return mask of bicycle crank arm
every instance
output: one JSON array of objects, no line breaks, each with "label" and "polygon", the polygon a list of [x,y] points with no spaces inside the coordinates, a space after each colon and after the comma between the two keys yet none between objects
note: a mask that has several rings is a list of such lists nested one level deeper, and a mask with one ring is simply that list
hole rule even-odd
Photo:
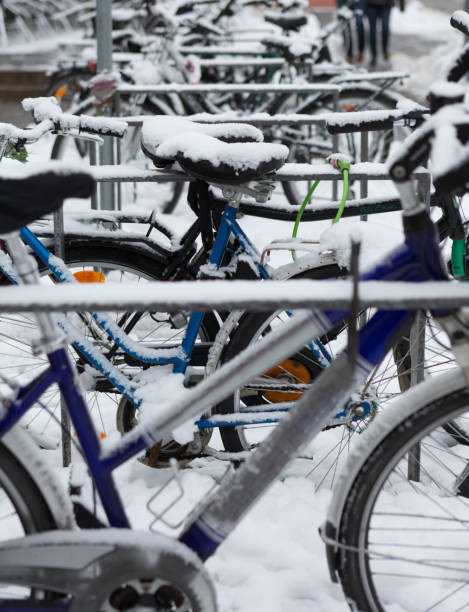
[{"label": "bicycle crank arm", "polygon": [[[198,557],[184,545],[166,536],[146,532],[121,529],[105,529],[107,530],[51,531],[4,542],[0,548],[0,583],[24,586],[63,594],[64,598],[54,600],[62,612],[65,608],[70,612],[98,612],[108,605],[119,608],[121,601],[132,599],[133,606],[147,606],[151,600],[154,605],[170,593],[171,598],[177,591],[179,599],[187,597],[186,593],[201,592],[215,601],[211,582]],[[169,600],[163,609],[173,609]],[[31,597],[31,607],[38,603]],[[0,600],[0,606],[7,604],[7,600]],[[166,588],[169,583],[173,590]]]}]

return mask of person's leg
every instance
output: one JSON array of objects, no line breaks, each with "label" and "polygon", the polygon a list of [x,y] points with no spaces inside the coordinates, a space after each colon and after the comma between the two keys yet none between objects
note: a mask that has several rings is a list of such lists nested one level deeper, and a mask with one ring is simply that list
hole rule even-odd
[{"label": "person's leg", "polygon": [[389,43],[389,26],[390,22],[391,6],[383,6],[381,12],[382,34],[382,47],[384,59],[389,60],[389,53],[388,49]]},{"label": "person's leg", "polygon": [[377,12],[377,7],[368,4],[366,12],[369,24],[369,40],[371,55],[371,63],[372,65],[376,64],[377,49],[376,38]]},{"label": "person's leg", "polygon": [[358,60],[359,62],[363,61],[364,52],[365,46],[365,39],[364,20],[365,4],[364,0],[359,0],[356,4],[356,9],[363,11],[356,15],[356,29],[357,33],[358,53]]},{"label": "person's leg", "polygon": [[[352,32],[350,22],[347,22],[342,31],[345,51],[346,53],[346,58],[348,62],[353,62],[353,47]],[[346,4],[347,0],[337,0],[338,9]]]}]

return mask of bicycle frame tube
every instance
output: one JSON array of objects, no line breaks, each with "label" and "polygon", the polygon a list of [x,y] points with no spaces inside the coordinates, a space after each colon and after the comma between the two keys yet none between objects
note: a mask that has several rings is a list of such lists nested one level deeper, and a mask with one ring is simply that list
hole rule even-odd
[{"label": "bicycle frame tube", "polygon": [[[139,425],[111,447],[103,451],[77,384],[70,385],[70,380],[75,381],[75,374],[64,351],[58,351],[50,356],[53,374],[38,378],[20,392],[13,417],[5,416],[0,420],[0,432],[17,421],[48,384],[58,381],[64,396],[76,431],[110,525],[117,527],[129,526],[119,495],[113,484],[112,471],[150,445],[158,442],[179,424],[199,414],[231,393],[242,383],[264,371],[305,344],[305,337],[321,335],[346,316],[346,312],[313,312],[293,318],[281,329],[227,363],[168,407],[162,418],[155,417],[148,423]],[[228,534],[251,504],[296,454],[299,448],[320,431],[337,409],[381,360],[395,337],[412,316],[412,311],[378,311],[360,333],[357,368],[353,368],[346,355],[334,361],[302,397],[286,418],[275,428],[268,439],[231,478],[222,484],[223,494],[214,497],[180,538],[203,558],[209,557]],[[438,249],[433,235],[427,230],[418,237],[413,236],[371,272],[365,275],[363,279],[402,280],[443,280],[444,274],[437,257]],[[312,404],[317,408],[311,413]]]},{"label": "bicycle frame tube", "polygon": [[[258,467],[239,470],[236,473],[258,474],[254,482],[245,482],[235,487],[236,491],[252,491],[252,500],[244,499],[242,508],[234,498],[237,494],[230,494],[231,485],[223,485],[226,492],[227,505],[233,507],[229,512],[226,506],[214,517],[204,515],[186,530],[182,540],[204,558],[210,556],[222,540],[239,519],[259,493],[285,467],[285,462],[293,457],[301,446],[323,427],[354,390],[357,380],[361,382],[381,360],[400,331],[407,326],[413,315],[412,311],[378,311],[360,333],[358,360],[359,367],[347,374],[348,366],[340,365],[331,364],[298,403],[285,420],[273,430],[272,436],[282,436],[282,442],[267,444],[272,454]],[[154,418],[147,426],[139,425],[102,456],[98,468],[107,473],[141,450],[147,445],[156,443],[182,421],[199,414],[231,393],[243,382],[263,371],[300,347],[305,341],[305,335],[315,336],[332,327],[349,313],[343,312],[329,312],[321,314],[304,315],[305,319],[293,317],[282,330],[242,353],[185,394],[183,398],[175,402],[173,411],[168,407],[166,416],[161,419]],[[446,277],[437,257],[438,248],[432,231],[426,230],[418,237],[411,236],[404,245],[396,250],[382,263],[363,277],[368,279],[424,281],[429,279],[442,280]],[[299,419],[301,423],[291,440],[285,442],[286,435],[281,432]],[[289,459],[277,451],[284,446],[290,449]],[[259,457],[259,448],[248,460],[248,466],[254,457]],[[207,533],[206,523],[215,527]],[[311,415],[311,405],[319,407]],[[272,476],[264,482],[266,472]],[[295,416],[301,408],[302,417]],[[268,472],[264,470],[267,464],[271,465]],[[427,256],[422,260],[423,249]]]},{"label": "bicycle frame tube", "polygon": [[[383,358],[396,336],[407,324],[412,316],[412,311],[378,311],[365,326],[360,333],[356,360],[344,354],[333,362],[322,374],[314,385],[299,399],[287,418],[282,421],[259,448],[249,456],[245,463],[222,483],[220,487],[196,512],[179,539],[194,550],[203,559],[209,558],[232,531],[247,510],[298,453],[302,447],[318,434],[337,410],[337,405],[342,405],[357,384],[361,384]],[[441,265],[433,227],[428,226],[407,235],[405,244],[372,271],[365,275],[362,279],[385,280],[396,279],[414,281],[443,280],[447,277]],[[325,313],[330,320],[338,313]],[[310,406],[316,407],[313,414]]]}]

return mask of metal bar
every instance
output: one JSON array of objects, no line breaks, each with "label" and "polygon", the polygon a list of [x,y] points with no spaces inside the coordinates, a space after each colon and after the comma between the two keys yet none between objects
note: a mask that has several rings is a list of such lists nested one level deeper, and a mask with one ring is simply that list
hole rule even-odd
[{"label": "metal bar", "polygon": [[[0,293],[0,312],[50,312],[93,310],[156,310],[160,309],[173,310],[184,308],[193,310],[237,308],[256,311],[281,307],[285,309],[306,309],[314,307],[330,310],[348,309],[352,295],[352,285],[350,280],[323,281],[312,280],[270,281],[266,283],[253,283],[249,281],[225,281],[218,280],[201,282],[193,281],[181,281],[177,283],[152,282],[139,289],[138,294],[124,285],[115,286],[94,284],[90,286],[83,284],[49,286],[46,292],[38,292],[36,287],[18,286],[4,287]],[[359,289],[359,308],[375,306],[384,309],[394,310],[428,308],[441,310],[469,306],[469,287],[463,283],[445,283],[434,281],[421,283],[378,281],[361,282]]]},{"label": "metal bar", "polygon": [[[98,72],[112,72],[112,0],[96,0],[96,16]],[[107,210],[114,210],[114,185],[110,184],[104,184],[100,186],[100,208]],[[113,137],[103,137],[104,142],[100,150],[100,164],[114,164]],[[112,109],[109,105],[105,104],[101,110],[102,115],[107,116],[112,115]]]},{"label": "metal bar", "polygon": [[[69,415],[65,401],[62,393],[60,393],[61,419],[62,462],[63,467],[68,467],[71,462],[71,424]],[[64,228],[63,207],[62,207],[53,213],[54,230],[54,252],[56,256],[64,260],[65,251],[64,242]]]},{"label": "metal bar", "polygon": [[[88,147],[89,149],[89,154],[90,166],[97,166],[97,153],[96,149],[97,145],[95,141],[89,141]],[[91,197],[91,209],[96,210],[98,209],[98,198],[96,190]]]},{"label": "metal bar", "polygon": [[[425,339],[426,317],[425,312],[419,310],[416,314],[411,330],[410,337],[410,360],[411,364],[410,383],[413,386],[424,380],[425,346]],[[408,452],[408,479],[416,482],[420,482],[420,462],[421,452],[420,443],[418,443]]]},{"label": "metal bar", "polygon": [[243,68],[260,67],[275,67],[279,68],[285,65],[285,60],[274,58],[254,58],[250,59],[242,58],[234,59],[236,58],[224,58],[222,59],[214,58],[200,60],[200,67],[239,67]]},{"label": "metal bar", "polygon": [[[361,132],[360,137],[360,162],[367,162],[369,153],[368,150],[368,132]],[[363,178],[360,182],[360,198],[366,198],[368,195],[368,180]],[[367,215],[363,215],[359,218],[363,221],[367,221]]]},{"label": "metal bar", "polygon": [[[197,180],[186,173],[168,170],[138,170],[131,166],[99,166],[90,170],[96,181],[101,182],[182,182]],[[308,171],[304,171],[306,164],[287,163],[281,168],[276,173],[270,180],[283,181],[313,181],[317,179],[324,180],[341,180],[341,172],[325,164],[311,164]],[[363,179],[374,180],[390,180],[386,165],[373,164],[371,168],[366,164],[352,164],[349,176],[350,180],[359,180]],[[428,183],[429,171],[424,168],[419,168],[413,173],[413,177]]]},{"label": "metal bar", "polygon": [[222,84],[212,85],[208,84],[196,85],[191,85],[171,83],[158,85],[147,84],[127,85],[121,85],[118,89],[120,94],[150,93],[154,95],[160,94],[165,96],[169,93],[190,94],[225,93],[315,93],[335,93],[340,91],[340,87],[333,85],[305,84]]},{"label": "metal bar", "polygon": [[[333,149],[330,153],[340,153],[339,148],[339,135],[335,133],[332,137],[332,145]],[[334,113],[339,112],[339,92],[335,92],[333,96],[333,103]],[[334,180],[332,187],[332,197],[333,201],[337,201],[338,195],[338,182]]]},{"label": "metal bar", "polygon": [[[285,113],[274,115],[254,114],[247,116],[233,116],[222,113],[218,115],[208,115],[205,113],[185,116],[185,119],[199,122],[213,124],[230,122],[231,123],[244,123],[258,126],[297,125],[322,125],[332,117],[332,113],[324,113],[324,115],[311,115],[290,113]],[[148,119],[148,115],[137,115],[135,116],[125,116],[120,118],[124,120],[130,125],[141,125],[145,119]]]}]

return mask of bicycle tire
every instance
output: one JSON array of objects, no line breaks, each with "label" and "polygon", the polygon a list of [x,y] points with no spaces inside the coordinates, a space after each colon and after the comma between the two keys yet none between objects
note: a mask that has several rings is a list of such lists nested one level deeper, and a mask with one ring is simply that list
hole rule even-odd
[{"label": "bicycle tire", "polygon": [[80,68],[72,68],[67,71],[59,71],[52,75],[50,82],[43,95],[46,97],[54,97],[58,100],[63,111],[67,111],[76,103],[75,96],[80,90],[80,82],[84,81],[88,81],[97,73],[89,68],[82,67]]},{"label": "bicycle tire", "polygon": [[[47,503],[32,477],[13,453],[0,441],[0,525],[6,529],[0,530],[1,538],[10,540],[45,531],[54,531],[57,527]],[[168,548],[161,555],[163,562],[156,569],[154,576],[136,576],[132,582],[133,592],[137,592],[140,581],[144,579],[147,587],[151,578],[155,579],[153,596],[156,604],[165,609],[181,609],[199,612],[216,610],[216,597],[211,581],[205,570],[196,567],[192,561]],[[2,584],[1,589],[2,600],[14,600],[14,607],[20,605],[22,600],[30,604],[34,596],[34,603],[51,602],[63,596],[57,593]],[[109,596],[116,602],[129,588],[128,583],[117,588],[113,588]]]},{"label": "bicycle tire", "polygon": [[[86,268],[105,272],[112,279],[113,269],[126,280],[164,280],[164,263],[151,257],[131,245],[109,243],[92,240],[90,246],[82,241],[78,244],[65,242],[65,262],[72,270]],[[28,339],[36,327],[36,321],[26,315],[13,314],[0,317],[3,327],[1,337],[0,359],[10,368],[6,372],[21,372],[46,365],[46,357],[33,355],[29,351]],[[32,432],[43,445],[54,445],[59,436],[58,424],[52,427],[53,415],[59,414],[60,406],[58,390],[54,385],[46,394],[46,403],[50,412],[46,414],[41,407],[29,411],[23,421],[24,426],[35,428]],[[120,396],[106,378],[97,377],[90,406],[97,416],[100,430],[103,434],[115,428],[115,417]],[[92,326],[89,332],[105,352],[113,347],[112,341],[95,332],[94,321],[77,313],[78,323]],[[172,344],[183,334],[183,328],[174,330],[162,315],[159,322],[152,323],[159,337],[164,339],[167,327],[171,330]],[[219,326],[214,314],[207,313],[202,325],[201,333],[209,340],[215,336]],[[122,351],[118,351],[112,359],[121,368],[121,364],[131,372],[137,372],[143,365],[127,365],[122,356]],[[144,326],[142,334],[150,341],[147,322],[143,318],[132,330],[132,334],[139,336],[138,325]],[[40,273],[45,274],[49,269],[40,261]],[[82,373],[87,372],[87,363],[85,359],[80,367]],[[8,280],[4,277],[1,284],[9,284]],[[116,406],[112,412],[109,407],[113,402]],[[46,430],[55,431],[52,437]],[[74,353],[75,361],[78,354]]]},{"label": "bicycle tire", "polygon": [[[233,358],[250,344],[258,332],[272,317],[272,313],[248,313],[243,316],[222,355],[221,363],[225,363]],[[251,444],[247,441],[242,427],[220,427],[220,434],[225,450],[229,452],[239,452],[250,450]],[[343,272],[336,263],[305,271],[292,278],[328,279],[343,276]],[[308,375],[314,376],[320,372],[321,367],[310,354],[304,355],[297,353],[293,358],[308,370]],[[235,414],[235,396],[231,395],[213,409],[216,414]],[[301,377],[305,374],[304,369],[300,368]],[[256,399],[264,403],[264,398],[256,397]]]},{"label": "bicycle tire", "polygon": [[[315,460],[309,475],[318,487],[328,482],[332,485],[341,464],[359,438],[356,434],[361,434],[380,411],[392,408],[396,399],[409,387],[411,370],[409,356],[410,349],[409,334],[405,332],[366,381],[362,398],[365,412],[362,418],[355,418],[339,426],[332,422],[324,432],[312,442],[307,452]],[[268,384],[282,378],[293,383],[312,382],[320,370],[318,363],[312,361],[306,376],[300,372],[297,379],[291,363],[280,364],[285,371],[270,373],[274,381],[265,376],[250,386],[258,391],[240,390],[219,404],[213,411],[217,414],[235,414],[245,406],[266,404],[266,409],[275,409],[275,402],[282,401],[281,397],[271,398],[262,388],[263,378]],[[220,362],[229,361],[254,341],[258,341],[269,329],[272,313],[255,313],[244,315],[223,353]],[[225,450],[232,452],[248,451],[255,447],[270,426],[265,424],[261,426],[220,427],[220,434]],[[429,343],[425,356],[426,373],[438,373],[456,365],[453,356],[442,358],[433,339],[434,333],[427,324],[424,329]],[[346,346],[345,338],[341,340],[346,327],[345,322],[331,331],[322,341],[332,356]],[[304,272],[301,277],[325,279],[343,276],[345,272],[334,265],[330,265]],[[469,441],[469,435],[462,425],[451,421],[448,426],[455,440],[459,437]],[[300,352],[290,358],[308,367]]]},{"label": "bicycle tire", "polygon": [[[29,534],[58,528],[46,501],[34,480],[19,461],[0,440],[0,486],[9,498],[18,515],[25,534]],[[9,538],[15,537],[10,531],[7,533],[1,532]],[[4,517],[4,513],[0,513]]]},{"label": "bicycle tire", "polygon": [[[460,557],[460,550],[468,550],[467,523],[469,516],[467,495],[458,494],[457,480],[467,467],[466,445],[460,446],[444,430],[444,425],[469,410],[469,393],[466,386],[435,399],[423,396],[417,397],[410,413],[396,424],[365,458],[351,485],[342,511],[338,538],[339,546],[338,572],[342,587],[351,606],[364,612],[394,609],[418,611],[431,609],[452,610],[467,605],[467,597],[460,585],[467,582],[462,576],[464,565]],[[405,456],[420,444],[420,482],[406,481]]]},{"label": "bicycle tire", "polygon": [[[38,532],[56,530],[57,526],[46,500],[32,477],[14,454],[0,440],[0,538],[6,540],[18,538]],[[32,595],[39,595],[33,590],[11,585],[2,584],[1,593],[2,599],[13,599],[17,605],[22,601],[30,600]],[[46,600],[54,599],[55,595],[49,592],[42,592],[40,598]]]}]

